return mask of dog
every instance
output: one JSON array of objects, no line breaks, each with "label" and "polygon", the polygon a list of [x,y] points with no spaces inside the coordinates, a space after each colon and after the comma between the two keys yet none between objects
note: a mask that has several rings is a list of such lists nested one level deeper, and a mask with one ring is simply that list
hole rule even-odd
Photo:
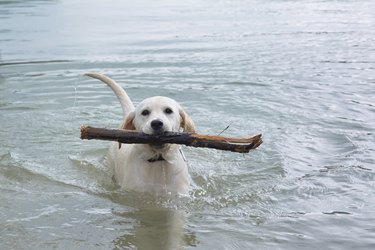
[{"label": "dog", "polygon": [[[107,156],[108,161],[110,165],[114,166],[114,176],[116,181],[122,188],[139,192],[156,193],[166,193],[188,195],[190,184],[187,162],[179,146],[175,144],[163,144],[159,145],[143,144],[121,144],[114,142],[110,147]],[[176,101],[168,97],[158,96],[148,98],[142,101],[135,107],[124,89],[113,80],[106,76],[98,73],[86,73],[85,75],[100,80],[108,85],[116,95],[121,104],[124,118],[119,128],[130,130],[134,130],[148,134],[159,134],[165,132],[195,132],[195,125],[192,119]]]}]

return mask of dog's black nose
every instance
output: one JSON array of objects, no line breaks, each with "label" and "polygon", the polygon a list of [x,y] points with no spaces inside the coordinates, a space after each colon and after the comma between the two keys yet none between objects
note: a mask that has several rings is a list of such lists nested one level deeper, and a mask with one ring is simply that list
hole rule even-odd
[{"label": "dog's black nose", "polygon": [[152,129],[157,130],[155,131],[161,130],[163,126],[163,122],[159,120],[153,120],[151,123],[151,125]]}]

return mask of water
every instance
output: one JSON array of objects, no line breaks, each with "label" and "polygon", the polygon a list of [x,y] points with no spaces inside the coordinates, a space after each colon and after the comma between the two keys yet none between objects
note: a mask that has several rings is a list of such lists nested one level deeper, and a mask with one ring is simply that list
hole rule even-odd
[{"label": "water", "polygon": [[[373,249],[375,245],[375,156],[375,100],[374,2],[370,0],[356,1],[311,0],[301,1],[217,1],[205,0],[121,1],[52,0],[27,1],[0,1],[0,224],[0,249],[317,249]],[[122,84],[136,103],[152,95],[168,95],[182,104],[196,123],[200,133],[217,134],[230,124],[224,135],[233,137],[263,134],[265,143],[257,150],[245,155],[205,149],[185,149],[194,183],[189,197],[159,197],[120,191],[103,160],[109,143],[100,141],[80,141],[78,128],[83,124],[104,127],[116,127],[121,119],[121,108],[111,90],[98,81],[80,76],[86,71],[97,71],[107,74]]]}]

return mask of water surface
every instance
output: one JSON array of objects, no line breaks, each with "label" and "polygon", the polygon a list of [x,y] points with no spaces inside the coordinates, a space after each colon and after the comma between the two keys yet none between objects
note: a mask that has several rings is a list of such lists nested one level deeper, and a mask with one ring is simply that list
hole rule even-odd
[{"label": "water surface", "polygon": [[[373,249],[375,245],[374,151],[375,145],[375,103],[374,2],[369,0],[355,1],[312,0],[300,1],[217,1],[205,0],[127,1],[45,0],[27,1],[0,1],[0,249],[282,249]],[[79,140],[79,126],[85,124],[101,127],[117,127],[121,118],[121,108],[113,93],[101,82],[81,76],[86,71],[96,71],[107,74],[122,85],[136,103],[149,96],[162,95],[177,99],[195,121],[200,133],[217,134],[230,125],[223,135],[235,137],[263,133],[265,142],[258,150],[246,155],[203,149],[185,148],[193,183],[189,197],[156,197],[119,190],[104,160],[108,142]]]}]

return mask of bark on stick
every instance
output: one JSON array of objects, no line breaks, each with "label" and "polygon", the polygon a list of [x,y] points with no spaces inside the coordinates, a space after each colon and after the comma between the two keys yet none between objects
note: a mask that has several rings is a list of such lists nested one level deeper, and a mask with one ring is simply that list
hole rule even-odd
[{"label": "bark on stick", "polygon": [[89,140],[93,139],[100,140],[116,141],[120,143],[129,144],[164,144],[168,143],[175,144],[182,144],[187,146],[198,147],[212,148],[216,149],[242,153],[247,153],[251,150],[257,148],[262,142],[261,134],[248,138],[228,138],[220,136],[203,135],[194,133],[187,133],[167,132],[155,135],[151,135],[130,130],[98,128],[87,126],[81,126],[81,139],[85,139]]}]

